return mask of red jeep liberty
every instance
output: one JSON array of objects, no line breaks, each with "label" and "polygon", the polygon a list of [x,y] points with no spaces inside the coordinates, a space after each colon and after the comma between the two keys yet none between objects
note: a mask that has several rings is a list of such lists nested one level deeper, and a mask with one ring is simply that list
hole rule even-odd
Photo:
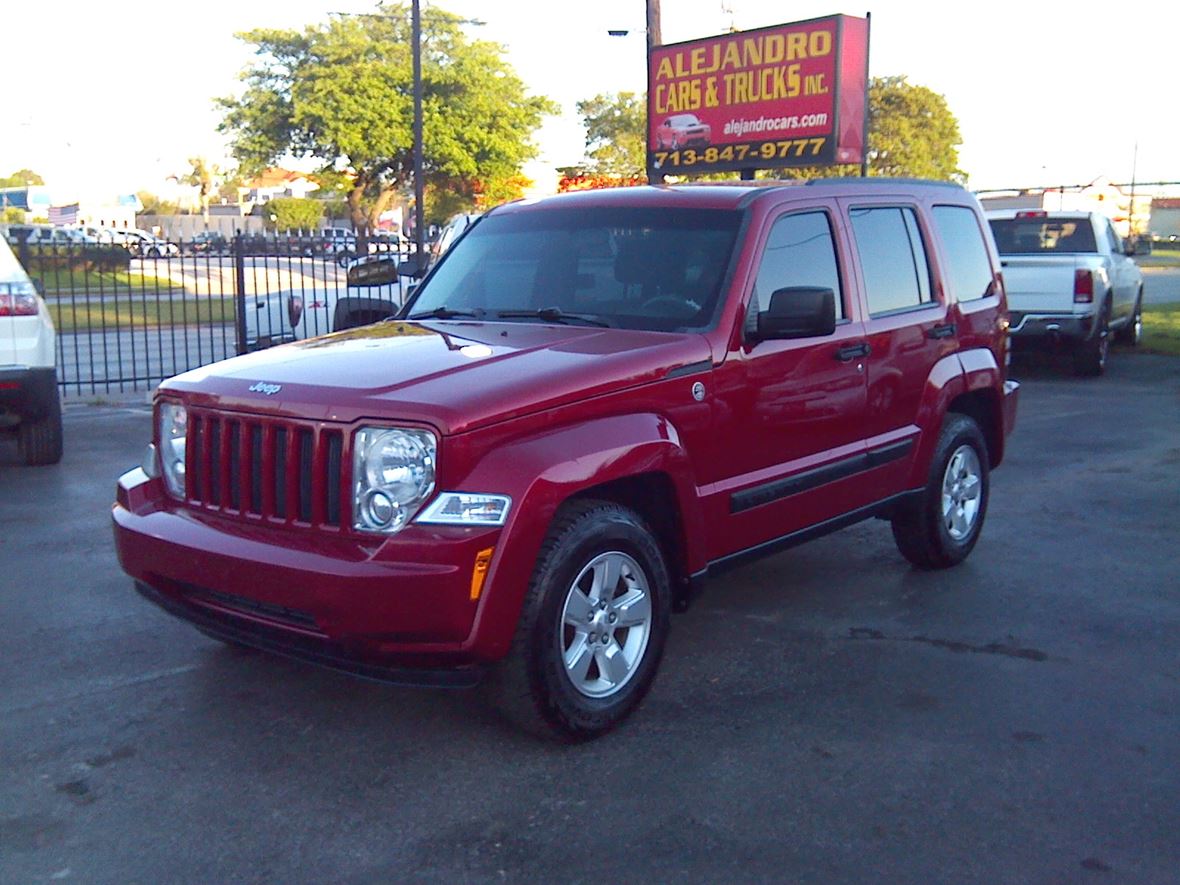
[{"label": "red jeep liberty", "polygon": [[586,192],[502,206],[476,222],[430,271],[396,319],[217,363],[170,379],[156,394],[154,438],[142,465],[120,478],[113,515],[119,560],[144,596],[212,636],[384,680],[433,685],[485,684],[500,707],[519,721],[576,739],[601,735],[628,715],[652,685],[675,609],[684,607],[700,582],[751,556],[770,553],[869,517],[889,519],[901,554],[920,569],[953,566],[975,547],[988,505],[989,471],[1000,463],[1014,422],[1018,385],[1006,380],[1007,326],[1004,290],[990,233],[976,200],[958,185],[869,179],[752,186],[667,186]]}]

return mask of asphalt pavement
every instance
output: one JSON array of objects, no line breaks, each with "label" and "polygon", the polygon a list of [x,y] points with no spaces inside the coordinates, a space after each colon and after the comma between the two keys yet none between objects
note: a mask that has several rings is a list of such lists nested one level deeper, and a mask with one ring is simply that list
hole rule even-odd
[{"label": "asphalt pavement", "polygon": [[677,616],[661,672],[647,701],[620,730],[587,746],[552,746],[515,732],[468,692],[415,691],[378,685],[214,643],[138,598],[114,561],[108,515],[115,477],[138,461],[150,427],[145,408],[68,406],[65,461],[55,468],[24,468],[9,440],[0,447],[0,882],[663,882],[984,883],[1175,882],[1180,868],[1180,739],[1180,360],[1115,351],[1104,379],[1078,380],[1051,359],[1013,367],[1025,385],[1006,463],[993,475],[992,500],[981,542],[965,565],[940,573],[917,573],[896,553],[886,524],[867,522],[717,579],[689,613]]}]

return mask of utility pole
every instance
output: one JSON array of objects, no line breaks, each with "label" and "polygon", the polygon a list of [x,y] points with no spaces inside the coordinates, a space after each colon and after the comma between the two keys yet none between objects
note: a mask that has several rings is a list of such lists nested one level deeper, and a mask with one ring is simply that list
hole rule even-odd
[{"label": "utility pole", "polygon": [[412,67],[413,89],[413,154],[415,209],[415,244],[416,260],[420,270],[424,265],[424,202],[422,97],[423,91],[421,73],[421,29],[420,0],[412,0]]},{"label": "utility pole", "polygon": [[662,44],[661,26],[660,0],[646,0],[646,26],[647,48],[649,56],[652,49]]},{"label": "utility pole", "polygon": [[1130,196],[1130,202],[1128,214],[1128,241],[1137,242],[1134,224],[1137,165],[1138,142],[1136,141],[1134,149]]}]

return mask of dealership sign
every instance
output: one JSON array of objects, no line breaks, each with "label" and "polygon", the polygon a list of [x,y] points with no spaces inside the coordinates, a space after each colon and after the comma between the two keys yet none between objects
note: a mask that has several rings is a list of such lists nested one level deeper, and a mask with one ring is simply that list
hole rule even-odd
[{"label": "dealership sign", "polygon": [[869,20],[839,15],[652,48],[648,61],[648,169],[653,181],[663,175],[807,165],[858,164],[864,159]]}]

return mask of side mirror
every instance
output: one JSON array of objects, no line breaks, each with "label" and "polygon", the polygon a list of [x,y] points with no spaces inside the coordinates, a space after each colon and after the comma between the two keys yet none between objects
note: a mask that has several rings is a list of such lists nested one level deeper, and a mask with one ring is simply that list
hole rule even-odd
[{"label": "side mirror", "polygon": [[757,313],[757,336],[759,340],[790,339],[825,336],[835,332],[835,294],[831,288],[813,287],[788,287],[777,290],[772,294],[768,310]]},{"label": "side mirror", "polygon": [[353,265],[348,270],[346,276],[348,287],[372,287],[392,284],[396,282],[401,271],[397,264],[391,259],[365,260]]},{"label": "side mirror", "polygon": [[1124,240],[1124,254],[1128,256],[1134,256],[1137,252],[1137,246],[1136,242],[1130,239]]},{"label": "side mirror", "polygon": [[425,273],[425,266],[420,267],[416,257],[409,257],[401,262],[398,266],[398,275],[415,279],[421,278]]}]

